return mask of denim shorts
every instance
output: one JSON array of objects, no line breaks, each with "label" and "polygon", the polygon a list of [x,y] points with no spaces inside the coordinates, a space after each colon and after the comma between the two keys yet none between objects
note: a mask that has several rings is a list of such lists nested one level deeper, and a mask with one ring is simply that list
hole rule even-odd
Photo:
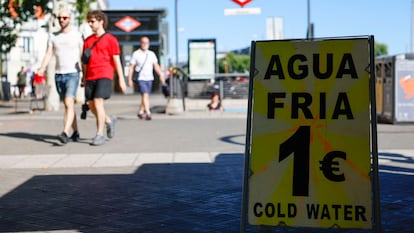
[{"label": "denim shorts", "polygon": [[145,93],[150,94],[152,90],[152,85],[153,81],[150,81],[138,80],[140,93]]},{"label": "denim shorts", "polygon": [[75,97],[77,92],[77,89],[79,85],[80,74],[78,73],[68,73],[66,74],[56,74],[55,77],[56,88],[61,100],[62,100],[67,97]]}]

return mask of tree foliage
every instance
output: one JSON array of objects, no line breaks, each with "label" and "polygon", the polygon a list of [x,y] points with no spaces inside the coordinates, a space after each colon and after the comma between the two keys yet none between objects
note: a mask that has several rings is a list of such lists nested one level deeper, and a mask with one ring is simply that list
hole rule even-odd
[{"label": "tree foliage", "polygon": [[51,10],[47,4],[51,1],[49,0],[24,0],[19,2],[21,2],[21,3],[18,7],[19,18],[21,18],[21,20],[25,22],[36,17],[36,7],[40,7],[41,9],[45,14],[51,11]]},{"label": "tree foliage", "polygon": [[17,39],[18,35],[18,30],[16,29],[22,21],[20,17],[18,17],[17,6],[15,2],[5,1],[1,1],[0,16],[0,42],[1,40],[0,53],[2,54],[10,52],[11,49]]},{"label": "tree foliage", "polygon": [[[40,16],[38,11],[40,8],[41,14],[45,14],[52,11],[49,6],[54,1],[50,0],[0,0],[0,38],[1,44],[0,49],[0,53],[3,58],[3,54],[8,54],[15,45],[17,40],[20,27],[23,23]],[[80,23],[84,19],[91,3],[96,2],[96,0],[77,0],[75,5],[77,10],[80,13],[78,18]],[[0,60],[0,74],[2,74],[2,69],[1,65],[2,63]]]},{"label": "tree foliage", "polygon": [[[218,64],[220,73],[224,73],[229,72],[227,73],[238,72],[242,73],[250,70],[250,56],[248,55],[241,54],[237,54],[233,52],[229,52],[224,58],[219,59]],[[374,52],[375,56],[388,55],[388,47],[386,44],[380,43],[375,42],[374,48]]]},{"label": "tree foliage", "polygon": [[230,73],[234,72],[243,73],[247,71],[249,71],[250,65],[250,56],[248,55],[236,55],[235,53],[231,52],[226,55],[226,57],[219,59],[218,63],[219,65],[219,72],[222,73],[226,73],[226,72]]},{"label": "tree foliage", "polygon": [[90,7],[91,3],[97,2],[95,1],[97,0],[76,0],[76,7],[79,14],[78,17],[78,22],[81,22],[86,19],[86,16],[88,12],[90,9],[89,5]]},{"label": "tree foliage", "polygon": [[36,12],[36,9],[41,9],[42,15],[51,10],[47,6],[48,0],[0,0],[0,39],[1,43],[0,50],[1,57],[0,62],[0,74],[3,74],[3,68],[2,66],[4,57],[3,56],[4,54],[8,54],[15,45],[18,37],[19,31],[20,26],[25,22],[35,17],[40,12]]},{"label": "tree foliage", "polygon": [[375,42],[374,47],[375,53],[374,51],[375,55],[375,56],[388,55],[388,48],[386,44],[379,43]]},{"label": "tree foliage", "polygon": [[[2,42],[2,46],[0,48],[0,53],[9,53],[11,49],[15,44],[18,36],[18,29],[21,24],[28,21],[30,19],[34,19],[37,15],[36,8],[40,8],[44,14],[51,12],[49,5],[53,0],[0,0],[0,41]],[[76,0],[76,8],[79,13],[79,17],[78,18],[80,23],[84,19],[89,9],[90,4],[97,1],[95,0]]]}]

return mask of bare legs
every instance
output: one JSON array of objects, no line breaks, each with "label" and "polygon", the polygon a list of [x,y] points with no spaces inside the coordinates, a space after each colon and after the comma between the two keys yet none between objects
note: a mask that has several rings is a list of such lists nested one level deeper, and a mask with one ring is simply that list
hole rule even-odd
[{"label": "bare legs", "polygon": [[90,101],[89,100],[89,105],[91,112],[95,115],[96,119],[97,133],[97,135],[103,135],[105,126],[105,123],[107,123],[111,122],[111,120],[106,114],[104,106],[104,99],[102,98],[96,98]]},{"label": "bare legs", "polygon": [[149,95],[148,93],[143,93],[141,96],[141,103],[139,108],[139,112],[143,112],[144,111],[148,114],[150,114],[150,110]]},{"label": "bare legs", "polygon": [[65,97],[64,102],[65,111],[64,114],[64,132],[68,135],[71,128],[72,128],[74,132],[79,130],[78,129],[77,125],[76,114],[74,108],[74,97]]}]

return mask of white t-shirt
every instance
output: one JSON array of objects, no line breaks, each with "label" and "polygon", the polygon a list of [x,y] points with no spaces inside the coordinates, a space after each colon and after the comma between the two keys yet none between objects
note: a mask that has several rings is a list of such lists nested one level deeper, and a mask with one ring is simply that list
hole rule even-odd
[{"label": "white t-shirt", "polygon": [[138,80],[149,81],[154,80],[153,70],[154,66],[154,64],[158,63],[158,60],[154,52],[149,50],[145,51],[139,49],[133,53],[132,56],[130,63],[134,65],[135,65],[135,71],[138,71],[137,72],[141,69],[139,77]]},{"label": "white t-shirt", "polygon": [[56,59],[56,73],[61,74],[80,72],[80,50],[83,46],[83,38],[81,33],[74,30],[72,30],[66,33],[59,32],[53,33],[49,36],[48,45],[52,45],[53,49]]}]

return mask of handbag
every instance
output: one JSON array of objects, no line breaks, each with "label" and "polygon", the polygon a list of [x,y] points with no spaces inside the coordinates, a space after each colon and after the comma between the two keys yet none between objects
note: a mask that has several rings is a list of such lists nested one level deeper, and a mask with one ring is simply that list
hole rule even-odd
[{"label": "handbag", "polygon": [[142,65],[138,71],[135,71],[135,68],[133,73],[132,76],[132,81],[138,85],[138,81],[140,74],[140,73],[142,70],[146,62],[148,57],[148,53],[147,53],[144,61]]},{"label": "handbag", "polygon": [[170,92],[169,87],[167,84],[163,84],[162,87],[162,89],[161,89],[164,96],[164,97],[168,97],[170,96]]},{"label": "handbag", "polygon": [[88,64],[92,53],[92,50],[100,39],[105,36],[106,33],[105,33],[97,39],[90,48],[88,48],[84,49],[84,50],[81,57],[81,62],[84,64]]}]

